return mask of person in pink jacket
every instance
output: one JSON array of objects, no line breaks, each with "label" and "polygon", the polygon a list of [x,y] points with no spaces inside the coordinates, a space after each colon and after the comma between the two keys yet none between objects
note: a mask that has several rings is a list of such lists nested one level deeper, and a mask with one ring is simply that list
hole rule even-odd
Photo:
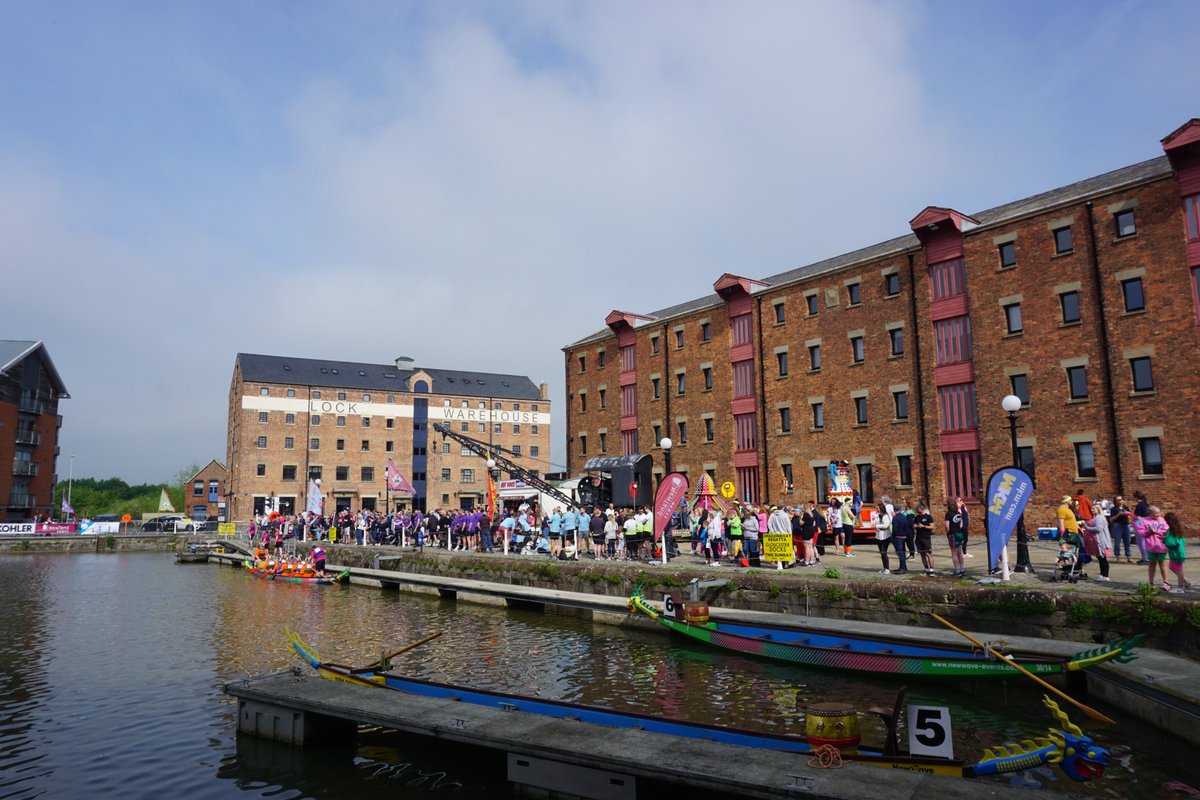
[{"label": "person in pink jacket", "polygon": [[1166,565],[1167,555],[1166,537],[1169,527],[1158,506],[1149,506],[1149,516],[1135,518],[1134,529],[1140,539],[1144,542],[1148,563],[1148,582],[1154,586],[1156,571],[1161,575],[1161,590],[1169,592],[1171,587],[1167,579]]}]

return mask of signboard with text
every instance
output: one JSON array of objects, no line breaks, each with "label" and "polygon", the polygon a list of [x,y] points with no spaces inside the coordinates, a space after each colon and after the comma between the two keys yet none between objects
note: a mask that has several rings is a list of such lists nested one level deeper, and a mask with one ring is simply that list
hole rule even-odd
[{"label": "signboard with text", "polygon": [[763,551],[762,559],[768,561],[791,562],[795,559],[791,533],[775,533],[769,532],[762,535]]}]

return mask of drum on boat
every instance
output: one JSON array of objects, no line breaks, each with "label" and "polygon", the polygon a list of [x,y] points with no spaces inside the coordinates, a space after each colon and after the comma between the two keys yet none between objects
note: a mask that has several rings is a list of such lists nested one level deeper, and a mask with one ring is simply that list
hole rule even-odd
[{"label": "drum on boat", "polygon": [[709,607],[707,603],[701,602],[688,602],[684,604],[684,622],[695,625],[703,625],[709,623]]},{"label": "drum on boat", "polygon": [[820,703],[807,706],[805,721],[805,736],[814,749],[827,743],[845,752],[856,752],[861,740],[858,714],[852,705],[841,703]]}]

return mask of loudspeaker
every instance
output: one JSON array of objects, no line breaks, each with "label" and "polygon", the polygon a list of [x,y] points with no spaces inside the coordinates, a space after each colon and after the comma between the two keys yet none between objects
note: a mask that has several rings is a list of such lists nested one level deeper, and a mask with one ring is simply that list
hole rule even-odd
[{"label": "loudspeaker", "polygon": [[651,505],[653,501],[653,492],[651,468],[653,459],[647,454],[632,464],[615,466],[612,470],[612,502],[619,508]]}]

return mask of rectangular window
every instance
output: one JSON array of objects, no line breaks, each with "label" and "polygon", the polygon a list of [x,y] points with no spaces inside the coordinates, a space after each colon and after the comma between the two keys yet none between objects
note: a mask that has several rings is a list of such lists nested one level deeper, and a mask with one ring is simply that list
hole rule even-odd
[{"label": "rectangular window", "polygon": [[257,439],[257,447],[261,449],[267,447],[267,436],[258,436]]},{"label": "rectangular window", "polygon": [[1052,232],[1054,241],[1056,254],[1065,254],[1073,251],[1072,233],[1070,227],[1058,228]]},{"label": "rectangular window", "polygon": [[580,455],[587,455],[587,435],[580,435],[579,439],[580,449]]},{"label": "rectangular window", "polygon": [[858,484],[861,498],[864,503],[871,503],[875,502],[873,483],[873,465],[869,464],[857,464]]},{"label": "rectangular window", "polygon": [[204,480],[198,480],[193,482],[193,491],[192,493],[194,497],[203,497],[204,493]]},{"label": "rectangular window", "polygon": [[269,420],[269,412],[264,411],[260,411],[258,417],[258,421],[261,423],[267,423]]},{"label": "rectangular window", "polygon": [[1033,446],[1018,446],[1018,466],[1029,475],[1036,485],[1034,450]]},{"label": "rectangular window", "polygon": [[779,377],[786,377],[788,374],[788,352],[781,352],[776,354],[778,374]]},{"label": "rectangular window", "polygon": [[705,367],[702,371],[705,392],[713,389],[713,372],[711,367]]},{"label": "rectangular window", "polygon": [[579,398],[580,412],[584,414],[587,410],[587,397],[585,393],[580,393]]},{"label": "rectangular window", "polygon": [[339,427],[345,427],[346,423],[346,416],[338,416],[336,420],[336,425]]},{"label": "rectangular window", "polygon": [[493,434],[501,434],[503,431],[503,423],[493,423]]},{"label": "rectangular window", "polygon": [[345,447],[345,439],[337,439],[335,442],[335,450],[340,451],[344,451]]},{"label": "rectangular window", "polygon": [[294,389],[289,389],[287,390],[286,391],[286,396],[290,398],[295,397],[296,393]]},{"label": "rectangular window", "polygon": [[814,430],[823,430],[824,428],[823,402],[816,402],[811,404],[812,416],[812,426]]},{"label": "rectangular window", "polygon": [[598,389],[599,407],[601,409],[606,409],[606,389]]},{"label": "rectangular window", "polygon": [[740,451],[757,450],[757,432],[758,428],[755,413],[734,415],[735,437],[735,450]]},{"label": "rectangular window", "polygon": [[522,452],[521,445],[519,444],[513,444],[511,448],[512,452],[514,456],[521,456]]},{"label": "rectangular window", "polygon": [[[621,416],[630,416],[637,413],[637,388],[635,384],[632,384],[621,387]],[[519,432],[519,425],[514,425],[514,433]]]},{"label": "rectangular window", "polygon": [[602,454],[607,452],[607,435],[604,431],[598,434],[599,438],[599,449]]},{"label": "rectangular window", "polygon": [[340,481],[347,481],[349,473],[349,466],[337,466],[335,469],[335,480]]},{"label": "rectangular window", "polygon": [[812,294],[805,297],[807,314],[809,317],[818,315],[818,300],[816,294]]},{"label": "rectangular window", "polygon": [[256,465],[256,476],[261,477],[266,477],[266,463],[260,463]]},{"label": "rectangular window", "polygon": [[1116,213],[1114,216],[1116,235],[1119,238],[1135,235],[1136,231],[1135,215],[1133,210],[1126,210]]},{"label": "rectangular window", "polygon": [[705,322],[700,324],[700,338],[703,343],[711,340],[711,323]]},{"label": "rectangular window", "polygon": [[1145,302],[1141,277],[1123,281],[1122,280],[1121,285],[1125,312],[1141,311],[1145,309]]},{"label": "rectangular window", "polygon": [[320,446],[320,442],[319,438],[310,438],[310,450],[318,450]]},{"label": "rectangular window", "polygon": [[361,451],[366,452],[370,450],[370,440],[361,440]]},{"label": "rectangular window", "polygon": [[284,444],[284,448],[289,450],[294,448],[294,437],[285,437]]},{"label": "rectangular window", "polygon": [[581,355],[582,356],[578,356],[578,362],[579,368],[578,372],[582,374],[586,372],[586,357]]},{"label": "rectangular window", "polygon": [[285,413],[285,424],[295,424],[295,413]]},{"label": "rectangular window", "polygon": [[912,456],[908,455],[897,456],[898,481],[898,485],[907,487],[912,485]]},{"label": "rectangular window", "polygon": [[1075,323],[1081,321],[1079,294],[1077,291],[1063,292],[1060,296],[1060,300],[1062,312],[1062,320],[1063,324]]},{"label": "rectangular window", "polygon": [[978,451],[964,451],[944,454],[943,461],[946,478],[946,490],[948,498],[961,497],[965,499],[975,499],[979,494],[982,481],[980,455]]},{"label": "rectangular window", "polygon": [[661,426],[656,424],[652,426],[652,439],[654,447],[659,447],[662,439],[661,430]]},{"label": "rectangular window", "polygon": [[1145,437],[1138,440],[1143,475],[1163,475],[1163,463],[1160,439],[1156,437]]},{"label": "rectangular window", "polygon": [[863,340],[863,336],[855,336],[850,339],[852,350],[852,362],[856,364],[861,363],[865,360]]},{"label": "rectangular window", "polygon": [[810,371],[819,371],[821,368],[821,360],[820,345],[810,345],[808,349],[810,361]]},{"label": "rectangular window", "polygon": [[284,465],[282,468],[281,479],[284,481],[295,481],[297,474],[297,467],[294,465]]},{"label": "rectangular window", "polygon": [[651,352],[653,355],[657,355],[659,352],[659,338],[656,336],[650,338]]},{"label": "rectangular window", "polygon": [[361,427],[366,428],[371,427],[371,417],[364,416],[361,420]]},{"label": "rectangular window", "polygon": [[530,431],[531,435],[539,435],[539,425],[530,425]]},{"label": "rectangular window", "polygon": [[313,414],[311,417],[310,422],[312,426],[318,426],[320,423],[320,419],[321,419],[319,415]]},{"label": "rectangular window", "polygon": [[385,419],[385,427],[389,429],[394,429],[395,419],[390,417]]},{"label": "rectangular window", "polygon": [[337,397],[337,399],[341,401],[345,401],[346,399],[346,393],[344,392],[338,392]]},{"label": "rectangular window", "polygon": [[388,440],[385,444],[385,451],[390,453],[394,451],[394,440]]},{"label": "rectangular window", "polygon": [[1067,374],[1069,386],[1069,395],[1071,400],[1080,400],[1088,398],[1088,392],[1086,370],[1084,366],[1067,367]]},{"label": "rectangular window", "polygon": [[714,430],[714,420],[711,418],[706,418],[702,421],[704,422],[705,436],[705,441],[710,442],[714,440],[715,431]]},{"label": "rectangular window", "polygon": [[732,317],[730,321],[731,329],[731,342],[733,346],[750,344],[752,342],[753,332],[752,315],[748,313]]},{"label": "rectangular window", "polygon": [[858,282],[847,284],[847,288],[849,300],[848,306],[858,306],[861,302],[861,288]]},{"label": "rectangular window", "polygon": [[1154,385],[1151,366],[1151,359],[1147,357],[1130,358],[1130,364],[1132,376],[1133,388],[1134,392],[1146,392],[1154,390]]},{"label": "rectangular window", "polygon": [[1094,445],[1090,442],[1080,442],[1074,444],[1075,457],[1077,468],[1077,477],[1082,478],[1096,478],[1096,472],[1094,452]]},{"label": "rectangular window", "polygon": [[364,466],[360,468],[360,480],[363,482],[374,482],[374,467],[370,466]]},{"label": "rectangular window", "polygon": [[931,287],[933,300],[939,300],[965,294],[965,276],[963,260],[959,258],[936,263],[930,266]]},{"label": "rectangular window", "polygon": [[786,320],[785,303],[779,303],[774,305],[775,321],[776,324],[783,324]]},{"label": "rectangular window", "polygon": [[898,391],[893,393],[895,413],[895,419],[901,420],[908,419],[909,415],[908,410],[908,391]]},{"label": "rectangular window", "polygon": [[746,360],[733,364],[733,397],[737,398],[752,397],[754,392],[754,381],[753,360]]},{"label": "rectangular window", "polygon": [[606,351],[600,350],[597,355],[598,368],[602,368],[606,366]]},{"label": "rectangular window", "polygon": [[1028,406],[1030,402],[1029,395],[1028,376],[1025,374],[1016,374],[1010,376],[1011,393],[1016,396],[1021,400],[1023,406]]},{"label": "rectangular window", "polygon": [[855,408],[856,424],[863,425],[868,424],[867,409],[867,397],[857,397],[853,399]]},{"label": "rectangular window", "polygon": [[440,476],[442,481],[447,481],[451,480],[451,468],[442,468],[440,471]]},{"label": "rectangular window", "polygon": [[685,373],[680,373],[676,375],[676,384],[677,382],[676,391],[677,395],[685,395],[686,386]]},{"label": "rectangular window", "polygon": [[884,276],[885,287],[885,296],[891,297],[900,294],[900,278],[899,273],[892,273]]},{"label": "rectangular window", "polygon": [[[478,422],[477,427],[478,433],[483,434],[487,434],[487,423],[483,422]],[[467,432],[469,429],[469,423],[464,422],[460,424],[462,432]]]},{"label": "rectangular window", "polygon": [[538,445],[530,445],[530,456],[536,459],[539,455],[540,449]]},{"label": "rectangular window", "polygon": [[521,427],[520,424],[513,424],[512,429],[512,433],[515,435],[520,435],[521,431]]},{"label": "rectangular window", "polygon": [[936,365],[943,365],[959,363],[971,360],[972,354],[972,343],[970,319],[966,316],[962,316],[934,321]]},{"label": "rectangular window", "polygon": [[1009,335],[1023,332],[1023,326],[1022,307],[1019,302],[1003,306],[1006,324],[1006,331]]},{"label": "rectangular window", "polygon": [[1015,247],[1015,242],[1008,242],[999,245],[998,249],[1000,264],[1001,268],[1010,268],[1016,266],[1017,261]]},{"label": "rectangular window", "polygon": [[652,399],[660,399],[661,395],[660,378],[654,378],[651,380],[652,388]]},{"label": "rectangular window", "polygon": [[781,465],[781,469],[783,474],[784,491],[792,491],[794,487],[794,480],[793,465],[789,463]]},{"label": "rectangular window", "polygon": [[829,486],[828,477],[828,467],[814,467],[814,495],[817,503],[824,506],[828,501],[828,490]]},{"label": "rectangular window", "polygon": [[267,387],[260,387],[260,396],[269,396],[269,388]]},{"label": "rectangular window", "polygon": [[312,393],[312,398],[315,399],[321,399],[321,394],[320,390],[314,390]]},{"label": "rectangular window", "polygon": [[1184,201],[1187,235],[1190,241],[1195,241],[1200,240],[1200,194],[1196,194],[1185,198]]},{"label": "rectangular window", "polygon": [[939,401],[941,416],[941,430],[945,432],[978,429],[978,421],[975,388],[973,383],[966,383],[938,387]]},{"label": "rectangular window", "polygon": [[460,482],[465,484],[467,483],[475,483],[475,472],[473,468],[464,468],[460,470]]},{"label": "rectangular window", "polygon": [[631,371],[635,369],[635,345],[628,345],[620,348],[620,365],[621,371],[626,372]]},{"label": "rectangular window", "polygon": [[684,346],[684,333],[682,329],[675,331],[676,341],[676,349],[682,349]]},{"label": "rectangular window", "polygon": [[677,443],[682,445],[687,443],[687,424],[684,420],[677,423],[677,437],[678,441]]},{"label": "rectangular window", "polygon": [[902,355],[904,351],[903,336],[903,329],[896,328],[889,331],[891,351],[891,356],[898,356]]},{"label": "rectangular window", "polygon": [[308,469],[308,476],[309,480],[318,480],[322,478],[323,467],[319,465],[310,465]]},{"label": "rectangular window", "polygon": [[780,424],[780,429],[782,433],[789,433],[791,429],[790,408],[779,408]]}]

